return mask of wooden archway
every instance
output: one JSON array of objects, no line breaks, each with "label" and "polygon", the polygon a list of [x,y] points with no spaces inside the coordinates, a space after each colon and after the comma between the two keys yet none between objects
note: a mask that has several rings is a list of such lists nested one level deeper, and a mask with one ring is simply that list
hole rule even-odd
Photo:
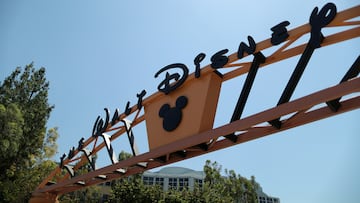
[{"label": "wooden archway", "polygon": [[[274,107],[241,119],[241,110],[246,102],[246,92],[251,90],[251,81],[255,78],[257,69],[300,54],[305,57],[306,51],[314,42],[303,44],[288,48],[301,37],[312,32],[313,25],[305,24],[296,28],[285,32],[289,35],[280,42],[281,46],[272,54],[265,59],[260,56],[261,51],[274,46],[274,37],[256,43],[256,48],[251,51],[251,39],[243,55],[239,57],[239,51],[227,56],[225,52],[219,52],[218,59],[228,59],[220,68],[215,62],[202,68],[199,76],[199,72],[190,74],[181,86],[172,93],[165,93],[160,91],[144,99],[139,99],[140,103],[128,108],[128,111],[106,119],[101,122],[97,120],[93,133],[88,139],[80,141],[78,148],[74,148],[69,155],[63,157],[60,164],[36,189],[30,202],[56,202],[58,195],[81,189],[81,188],[121,178],[147,170],[187,159],[259,138],[339,114],[360,108],[360,96],[352,93],[360,93],[360,57],[357,58],[351,67],[344,67],[344,74],[343,79],[333,86],[297,99],[290,101],[291,93],[287,100],[281,101]],[[194,109],[190,106],[184,108],[184,114],[188,111],[193,111],[200,107],[199,116],[193,127],[185,128],[190,130],[177,129],[163,132],[177,134],[176,139],[162,141],[157,135],[162,134],[161,119],[158,115],[158,111],[164,102],[174,107],[177,100],[182,94],[190,98],[197,97],[196,102],[192,102]],[[230,123],[213,129],[211,120],[215,114],[221,83],[246,74],[248,82],[243,88],[238,104]],[[338,13],[324,28],[335,27],[344,27],[349,29],[327,36],[321,36],[321,47],[327,46],[360,36],[360,21],[352,20],[360,15],[360,5]],[[107,150],[112,161],[111,165],[77,176],[72,173],[91,160],[88,158],[101,150]],[[117,161],[111,154],[111,142],[124,134],[128,136],[135,156],[123,161]],[[147,122],[148,128],[150,150],[139,155],[135,145],[132,129],[142,122]],[[216,69],[232,67],[234,69],[220,76],[216,73]],[[242,58],[246,58],[254,54],[254,61],[244,63]],[[206,93],[204,100],[199,94],[198,89]],[[295,88],[297,84],[289,84],[295,79],[290,79],[287,85]],[[133,121],[127,121],[128,115],[133,115]],[[62,174],[63,169],[67,169],[68,173]],[[204,117],[211,121],[204,122]],[[193,88],[196,84],[200,88]],[[280,118],[291,115],[285,119]],[[317,47],[312,47],[314,52]]]}]

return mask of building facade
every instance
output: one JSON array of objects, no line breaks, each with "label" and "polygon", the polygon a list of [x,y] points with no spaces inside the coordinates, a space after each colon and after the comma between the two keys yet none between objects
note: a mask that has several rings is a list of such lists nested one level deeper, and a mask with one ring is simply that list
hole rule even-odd
[{"label": "building facade", "polygon": [[164,191],[168,191],[170,189],[181,190],[185,188],[192,190],[196,184],[201,188],[206,174],[202,171],[195,171],[187,168],[179,167],[167,167],[155,172],[146,172],[142,174],[142,179],[145,185],[160,185]]}]

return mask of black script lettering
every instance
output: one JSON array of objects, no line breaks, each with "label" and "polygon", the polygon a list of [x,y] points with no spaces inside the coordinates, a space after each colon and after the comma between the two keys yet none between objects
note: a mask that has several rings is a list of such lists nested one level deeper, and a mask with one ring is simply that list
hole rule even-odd
[{"label": "black script lettering", "polygon": [[[254,58],[249,71],[247,75],[246,79],[239,97],[232,116],[231,121],[232,122],[240,119],[242,114],[249,95],[251,89],[257,73],[260,64],[265,63],[266,57],[260,52],[258,52],[254,54]],[[225,137],[235,142],[237,141],[237,137],[233,134],[232,134],[225,136]]]},{"label": "black script lettering", "polygon": [[128,116],[129,114],[130,116],[131,110],[130,105],[130,101],[128,101],[125,108],[124,114]]},{"label": "black script lettering", "polygon": [[78,150],[81,150],[83,148],[84,144],[84,142],[85,138],[83,137],[79,140],[78,145]]},{"label": "black script lettering", "polygon": [[111,120],[111,126],[115,125],[116,123],[119,119],[119,109],[116,109]]},{"label": "black script lettering", "polygon": [[201,74],[200,73],[201,69],[200,71],[200,62],[204,60],[203,59],[207,56],[205,55],[207,54],[201,53],[197,55],[194,60],[195,68],[195,78],[199,78]]},{"label": "black script lettering", "polygon": [[71,177],[74,177],[75,175],[74,171],[73,166],[68,165],[64,165],[64,160],[66,156],[65,152],[60,159],[61,160],[60,162],[60,166],[61,170],[63,168],[65,168],[68,173],[69,173]]},{"label": "black script lettering", "polygon": [[248,73],[243,87],[239,98],[234,111],[231,121],[232,122],[240,119],[244,108],[251,89],[257,73],[258,69],[260,65],[261,64],[265,62],[266,58],[261,52],[258,52],[254,54],[254,58],[249,71]]},{"label": "black script lettering", "polygon": [[93,170],[96,170],[95,164],[95,160],[92,156],[92,152],[90,150],[83,148],[83,149],[79,151],[82,151],[84,153],[90,165]]},{"label": "black script lettering", "polygon": [[93,126],[92,135],[94,137],[96,137],[98,124],[99,124],[100,120],[100,118],[102,117],[98,116]]},{"label": "black script lettering", "polygon": [[133,155],[136,156],[139,154],[137,146],[135,142],[135,138],[132,130],[132,126],[131,121],[130,121],[126,119],[122,119],[121,121],[122,121],[125,127],[127,135],[128,135],[128,139],[129,139],[130,146],[132,150]]},{"label": "black script lettering", "polygon": [[286,28],[290,23],[289,21],[284,21],[280,23],[271,28],[271,31],[273,31],[272,35],[271,40],[272,45],[277,45],[285,41],[289,36],[288,32]]},{"label": "black script lettering", "polygon": [[222,68],[228,63],[228,57],[223,54],[229,53],[227,52],[230,50],[226,49],[224,49],[214,54],[211,58],[211,66],[213,69],[217,69]]},{"label": "black script lettering", "polygon": [[74,167],[70,165],[65,165],[64,167],[70,175],[70,177],[74,177],[75,176]]},{"label": "black script lettering", "polygon": [[104,110],[106,113],[106,118],[104,123],[104,120],[99,116],[98,116],[94,124],[92,134],[93,137],[97,137],[98,136],[106,130],[108,126],[110,118],[110,112],[108,108],[104,108]]},{"label": "black script lettering", "polygon": [[112,164],[114,164],[118,162],[118,160],[116,154],[113,149],[112,145],[111,144],[111,139],[110,141],[111,136],[104,133],[103,132],[101,136],[103,137],[108,153],[110,158],[112,162]]},{"label": "black script lettering", "polygon": [[69,150],[68,159],[69,159],[73,158],[75,154],[75,147],[73,147]]},{"label": "black script lettering", "polygon": [[[348,81],[350,79],[355,78],[358,74],[359,76],[360,70],[360,56],[359,56],[350,68],[346,73],[340,82],[341,83]],[[341,106],[340,102],[341,97],[333,100],[329,101],[326,102],[327,106],[334,112],[337,112],[338,110]]]},{"label": "black script lettering", "polygon": [[61,169],[64,165],[64,159],[66,158],[66,154],[64,153],[60,158],[60,167]]},{"label": "black script lettering", "polygon": [[[143,98],[146,94],[146,90],[142,90],[141,93],[135,95],[138,97],[137,105],[137,109],[140,110],[141,110],[142,106]],[[126,116],[130,115],[130,114],[132,110],[132,108],[130,108],[130,101],[128,101],[125,107],[125,109],[124,113]],[[118,114],[116,120],[120,120],[119,116]],[[115,119],[114,117],[113,119]]]},{"label": "black script lettering", "polygon": [[248,45],[247,45],[243,42],[241,42],[239,46],[237,56],[238,54],[238,59],[239,59],[243,58],[244,54],[244,52],[248,53],[250,55],[254,53],[256,49],[256,44],[254,40],[251,36],[248,36],[249,47]]},{"label": "black script lettering", "polygon": [[309,22],[311,26],[311,35],[309,43],[314,49],[319,47],[322,42],[324,38],[323,34],[321,33],[321,29],[330,23],[335,17],[337,12],[336,5],[332,3],[328,3],[321,9],[319,13],[318,12],[318,7],[315,7],[311,14]]},{"label": "black script lettering", "polygon": [[[321,42],[324,38],[321,32],[321,28],[330,23],[335,16],[336,12],[336,6],[331,3],[327,3],[321,10],[318,15],[318,8],[316,7],[312,12],[310,19],[311,31],[311,35],[310,39],[293,72],[279,100],[277,106],[281,104],[289,102],[290,99],[304,71],[313,53],[316,48],[320,47]],[[278,129],[280,129],[282,124],[279,117],[278,118],[268,122],[273,126]],[[329,15],[327,17],[326,15],[329,11]]]},{"label": "black script lettering", "polygon": [[[137,146],[135,142],[135,138],[132,129],[132,124],[130,120],[125,119],[120,120],[122,121],[126,130],[127,135],[129,140],[130,145],[133,155],[136,156],[139,154],[139,151]],[[146,167],[147,165],[147,163],[138,163],[138,165],[142,167]]]},{"label": "black script lettering", "polygon": [[[165,78],[158,86],[158,90],[165,93],[165,94],[169,94],[169,93],[177,88],[183,84],[187,78],[189,70],[188,69],[186,66],[186,65],[179,63],[174,63],[176,64],[171,64],[161,69],[155,74],[155,78],[157,78],[161,73],[170,69],[178,68],[182,70],[182,74],[181,78],[179,73],[175,73],[170,75],[169,72],[166,72],[166,74]],[[177,81],[173,84],[171,84],[172,80],[173,80]]]},{"label": "black script lettering", "polygon": [[143,89],[141,93],[136,95],[138,98],[137,107],[139,111],[141,110],[142,106],[143,98],[146,94],[146,91],[144,90]]}]

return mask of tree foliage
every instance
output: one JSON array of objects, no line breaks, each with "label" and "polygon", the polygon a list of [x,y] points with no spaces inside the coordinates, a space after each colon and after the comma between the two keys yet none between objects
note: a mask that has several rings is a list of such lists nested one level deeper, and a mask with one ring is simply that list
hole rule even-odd
[{"label": "tree foliage", "polygon": [[0,144],[0,160],[1,158],[0,167],[0,171],[5,171],[8,176],[11,177],[13,176],[13,168],[17,167],[11,160],[15,160],[17,155],[20,150],[20,144],[21,138],[23,134],[23,130],[22,128],[24,121],[22,114],[16,104],[11,104],[6,107],[2,104],[0,104],[0,137],[1,135]]},{"label": "tree foliage", "polygon": [[256,189],[254,184],[250,181],[238,174],[236,174],[234,170],[225,170],[225,176],[221,176],[222,169],[221,165],[216,162],[211,163],[211,161],[207,160],[204,167],[204,171],[206,175],[205,182],[203,190],[205,199],[205,202],[232,202],[251,203],[256,202]]},{"label": "tree foliage", "polygon": [[126,202],[141,203],[148,203],[159,202],[160,199],[162,199],[162,189],[158,186],[154,186],[152,187],[144,185],[144,184],[141,179],[141,177],[139,174],[137,175],[126,178],[121,179],[112,185],[112,192],[111,201],[109,202],[118,203]]},{"label": "tree foliage", "polygon": [[46,81],[45,74],[45,68],[35,69],[32,62],[23,69],[19,67],[0,84],[0,171],[5,172],[0,174],[0,199],[4,202],[26,202],[35,188],[46,174],[54,168],[56,164],[48,159],[55,154],[57,149],[56,141],[58,134],[56,128],[50,130],[46,134],[46,124],[51,111],[54,107],[48,103],[48,98],[49,82]]}]

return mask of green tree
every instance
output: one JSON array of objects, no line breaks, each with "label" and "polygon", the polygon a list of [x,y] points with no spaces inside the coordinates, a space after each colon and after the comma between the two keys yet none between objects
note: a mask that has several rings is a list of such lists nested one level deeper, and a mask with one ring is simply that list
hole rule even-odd
[{"label": "green tree", "polygon": [[0,174],[0,199],[4,202],[27,202],[30,197],[31,193],[45,176],[50,171],[55,167],[55,163],[49,160],[56,152],[57,147],[56,142],[58,135],[56,128],[50,130],[46,134],[46,124],[51,111],[54,107],[48,103],[48,98],[49,82],[46,81],[45,74],[45,68],[35,69],[32,62],[23,69],[19,67],[0,84],[0,159],[0,171],[5,172]]},{"label": "green tree", "polygon": [[145,186],[141,179],[141,175],[138,174],[130,177],[119,179],[112,187],[112,196],[111,194],[110,202],[117,203],[127,202],[138,203],[149,203],[160,202],[158,201],[162,199],[162,189],[158,186]]},{"label": "green tree", "polygon": [[221,175],[221,173],[222,167],[216,162],[211,163],[211,161],[207,160],[204,166],[205,178],[203,188],[203,196],[205,200],[205,202],[219,202],[217,203],[224,202],[234,202],[233,198],[230,196],[226,183],[227,181]]},{"label": "green tree", "polygon": [[204,195],[206,198],[206,202],[212,202],[210,201],[219,202],[234,202],[249,203],[253,203],[257,202],[256,193],[255,177],[253,177],[253,182],[248,180],[241,176],[236,174],[234,170],[229,170],[225,169],[225,176],[221,176],[221,166],[216,162],[211,163],[211,161],[207,160],[204,167],[205,176]]},{"label": "green tree", "polygon": [[129,153],[122,150],[119,154],[118,159],[120,161],[126,160],[127,159],[133,156],[132,155],[132,154]]},{"label": "green tree", "polygon": [[24,125],[24,120],[22,114],[16,104],[11,104],[6,107],[2,104],[0,104],[0,137],[1,135],[0,144],[0,160],[1,158],[0,166],[0,170],[5,172],[10,177],[12,177],[16,166],[12,160],[15,160],[19,150],[20,150],[20,141],[23,134],[22,126]]},{"label": "green tree", "polygon": [[[211,163],[211,161],[207,160],[204,167],[204,171],[206,176],[203,191],[203,195],[207,203],[208,202],[234,202],[249,203],[253,203],[257,202],[255,186],[252,182],[241,176],[236,174],[234,170],[225,170],[225,176],[221,176],[222,167],[216,162]],[[256,183],[255,180],[254,178],[254,183]]]}]

